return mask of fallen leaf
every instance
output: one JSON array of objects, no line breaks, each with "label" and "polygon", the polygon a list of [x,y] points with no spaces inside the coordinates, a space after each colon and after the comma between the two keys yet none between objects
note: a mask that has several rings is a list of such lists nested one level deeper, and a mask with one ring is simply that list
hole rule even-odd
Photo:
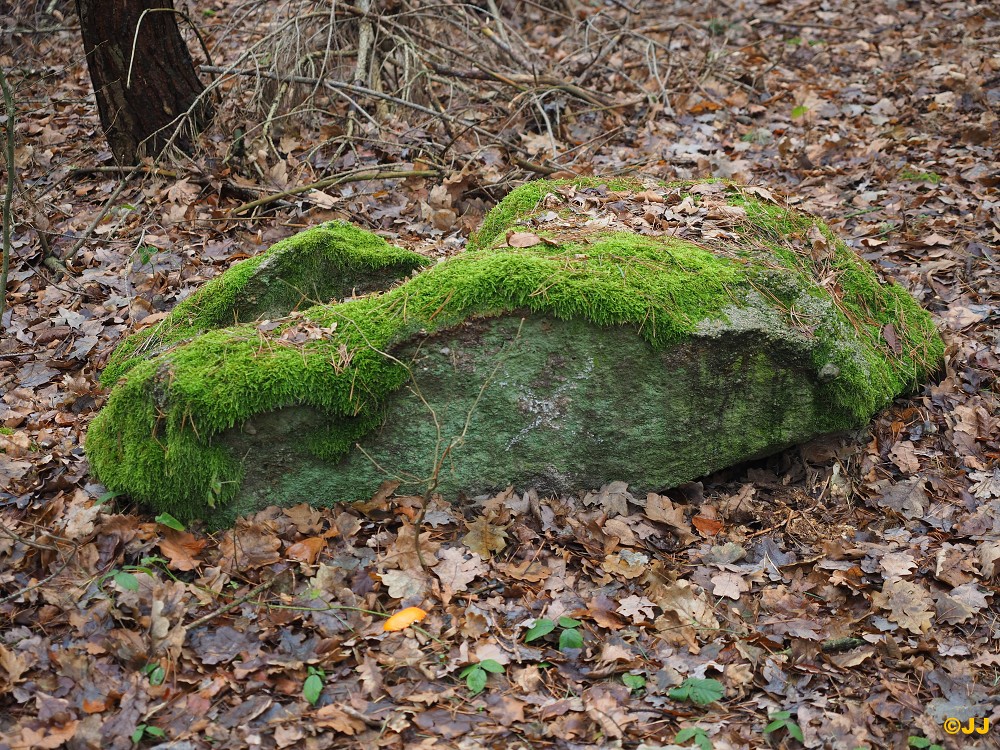
[{"label": "fallen leaf", "polygon": [[730,598],[734,600],[739,600],[740,595],[748,591],[750,587],[747,581],[741,576],[736,573],[727,571],[723,571],[712,577],[711,580],[714,585],[713,594],[717,596]]},{"label": "fallen leaf", "polygon": [[382,561],[386,567],[396,567],[403,570],[423,570],[424,566],[432,567],[438,564],[436,556],[441,544],[432,540],[432,532],[428,531],[417,535],[416,526],[406,522],[400,529],[395,540],[388,546],[385,556]]},{"label": "fallen leaf", "polygon": [[540,582],[546,579],[551,575],[552,571],[537,560],[532,559],[530,560],[525,560],[516,565],[508,565],[502,568],[503,571],[515,579],[532,583]]},{"label": "fallen leaf", "polygon": [[953,625],[968,621],[974,617],[988,605],[987,594],[983,593],[975,583],[968,583],[954,588],[951,592],[938,594],[936,598],[936,616],[938,621]]},{"label": "fallen leaf", "polygon": [[927,632],[931,626],[931,619],[934,609],[930,593],[920,584],[893,577],[885,580],[881,592],[872,592],[872,604],[879,608],[889,610],[888,619],[898,624],[911,632],[919,634]]},{"label": "fallen leaf", "polygon": [[902,354],[902,346],[895,329],[892,323],[887,323],[882,327],[881,331],[883,338],[889,346],[893,353],[898,356]]},{"label": "fallen leaf", "polygon": [[724,527],[724,523],[720,520],[714,518],[710,518],[700,515],[692,517],[692,526],[706,536],[716,536]]},{"label": "fallen leaf", "polygon": [[281,558],[279,552],[282,545],[274,530],[269,524],[242,520],[237,522],[236,527],[224,534],[220,547],[223,558],[220,562],[227,573],[262,567],[278,562]]},{"label": "fallen leaf", "polygon": [[915,451],[914,445],[911,441],[905,440],[895,444],[889,456],[892,461],[904,474],[909,475],[917,473],[920,468],[920,463]]},{"label": "fallen leaf", "polygon": [[628,492],[628,483],[621,481],[615,481],[605,485],[596,493],[590,492],[586,494],[583,501],[585,505],[590,506],[596,505],[602,508],[609,517],[621,515],[628,515],[628,501],[634,500],[633,496]]},{"label": "fallen leaf", "polygon": [[387,632],[393,632],[405,629],[416,622],[422,621],[428,614],[425,610],[415,606],[404,609],[388,618],[384,623],[383,630]]},{"label": "fallen leaf", "polygon": [[876,483],[876,489],[884,493],[877,500],[878,506],[890,508],[907,518],[917,518],[922,516],[926,511],[928,500],[924,485],[926,480],[920,476],[915,476],[892,485],[887,479]]},{"label": "fallen leaf", "polygon": [[335,705],[331,704],[319,708],[307,719],[312,726],[331,729],[342,734],[353,735],[363,732],[366,728],[365,722],[361,719],[351,715]]},{"label": "fallen leaf", "polygon": [[528,232],[508,232],[507,239],[508,246],[515,248],[529,248],[543,243],[543,239],[536,234]]},{"label": "fallen leaf", "polygon": [[197,558],[207,544],[207,539],[197,539],[192,532],[182,532],[169,529],[164,533],[159,545],[159,549],[168,558],[168,567],[181,571],[189,571],[197,569],[202,563]]},{"label": "fallen leaf", "polygon": [[379,577],[386,586],[390,597],[401,600],[422,598],[428,587],[427,575],[421,570],[391,570],[380,573]]},{"label": "fallen leaf", "polygon": [[493,553],[502,551],[506,544],[507,535],[505,526],[494,525],[484,516],[471,523],[465,522],[469,531],[462,539],[462,543],[485,560],[491,559]]},{"label": "fallen leaf", "polygon": [[454,547],[440,549],[438,556],[440,562],[434,569],[434,573],[442,583],[442,601],[446,605],[455,593],[465,591],[469,583],[479,576],[487,574],[488,570],[480,558],[474,557],[466,559],[464,550]]},{"label": "fallen leaf", "polygon": [[619,605],[616,612],[630,619],[637,624],[647,621],[653,620],[655,615],[654,608],[657,606],[645,596],[631,595],[620,600]]},{"label": "fallen leaf", "polygon": [[326,546],[326,539],[319,537],[309,537],[289,546],[286,552],[287,558],[307,564],[313,564],[320,553]]},{"label": "fallen leaf", "polygon": [[622,549],[617,553],[607,555],[601,566],[608,574],[621,576],[626,579],[634,579],[649,571],[649,557],[645,554],[626,549]]},{"label": "fallen leaf", "polygon": [[692,532],[692,527],[686,519],[683,506],[673,504],[668,497],[651,493],[647,493],[644,511],[646,516],[651,520],[665,523],[670,526],[677,535],[681,544],[686,545],[695,540],[696,536]]},{"label": "fallen leaf", "polygon": [[0,675],[0,689],[7,691],[16,684],[22,681],[22,676],[27,669],[28,665],[24,658],[0,644],[0,667],[3,671]]},{"label": "fallen leaf", "polygon": [[626,727],[636,720],[635,716],[628,713],[627,709],[629,694],[629,689],[622,684],[599,684],[585,690],[583,694],[583,703],[588,716],[600,726],[606,736],[617,738],[623,737]]}]

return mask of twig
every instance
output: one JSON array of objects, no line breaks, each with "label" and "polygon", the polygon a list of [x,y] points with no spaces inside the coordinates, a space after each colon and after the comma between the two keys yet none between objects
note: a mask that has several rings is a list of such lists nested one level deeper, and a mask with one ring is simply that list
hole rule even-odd
[{"label": "twig", "polygon": [[2,324],[5,305],[11,247],[13,186],[16,173],[14,160],[15,144],[15,122],[16,114],[12,92],[2,68],[0,68],[0,80],[7,117],[6,124],[6,149],[5,153],[6,169],[6,187],[2,210],[2,268],[0,268],[0,328]]},{"label": "twig", "polygon": [[27,35],[53,33],[61,31],[80,31],[80,26],[53,26],[34,29],[22,27],[16,27],[8,29],[0,29],[0,34],[7,33],[13,35]]},{"label": "twig", "polygon": [[127,75],[126,80],[126,88],[131,88],[131,81],[132,71],[139,32],[142,22],[147,14],[153,12],[168,12],[173,13],[179,16],[191,27],[198,39],[206,58],[207,64],[212,65],[212,59],[205,41],[199,29],[186,14],[173,8],[164,8],[148,8],[143,11],[136,23],[136,27],[134,31]]},{"label": "twig", "polygon": [[555,168],[542,164],[538,164],[512,154],[511,160],[515,165],[532,172],[547,176],[562,170]]},{"label": "twig", "polygon": [[[62,563],[54,572],[30,585],[22,588],[0,599],[0,605],[18,598],[34,590],[40,588],[61,574],[71,562],[80,548],[80,544],[75,544]],[[20,543],[33,548],[41,550],[59,552],[60,548],[56,546],[40,543],[26,538],[7,528],[5,524],[0,521],[0,532]]]},{"label": "twig", "polygon": [[91,223],[73,246],[59,259],[52,260],[61,260],[63,267],[60,271],[65,272],[65,263],[72,260],[99,225],[129,182],[140,170],[140,165],[137,165],[122,178],[116,188],[105,202],[100,210]]},{"label": "twig", "polygon": [[524,74],[502,74],[480,66],[475,70],[461,70],[447,67],[431,62],[431,67],[435,72],[442,76],[476,80],[494,80],[522,90],[533,87],[545,87],[564,91],[595,106],[607,106],[611,103],[602,99],[595,93],[588,91],[573,83],[550,76],[535,76]]},{"label": "twig", "polygon": [[137,170],[147,174],[175,179],[179,177],[178,172],[145,165],[127,166],[109,165],[107,166],[79,167],[70,169],[69,174],[73,175],[94,174],[127,174],[133,170]]},{"label": "twig", "polygon": [[223,606],[185,626],[185,630],[189,631],[206,624],[212,620],[228,612],[273,586],[282,575],[290,570],[290,568],[279,572],[271,579],[255,587],[245,595]]},{"label": "twig", "polygon": [[405,179],[411,177],[432,177],[440,175],[437,170],[416,170],[386,171],[369,169],[369,170],[351,172],[330,177],[311,183],[293,188],[243,204],[233,209],[230,213],[234,215],[301,193],[345,183],[381,179]]},{"label": "twig", "polygon": [[319,79],[294,75],[282,75],[265,71],[251,70],[229,70],[214,66],[201,65],[198,69],[210,73],[227,72],[234,75],[242,75],[310,85],[314,85],[320,82],[327,87],[337,91],[344,91],[387,101],[469,129],[493,141],[501,143],[505,148],[529,155],[525,148],[501,139],[497,134],[489,131],[472,121],[437,111],[428,107],[366,87],[334,81],[319,81]]},{"label": "twig", "polygon": [[849,32],[862,30],[862,27],[852,26],[839,26],[830,24],[803,22],[792,22],[780,20],[758,18],[754,18],[750,23],[762,23],[777,26],[784,26],[794,28],[815,28],[829,30]]}]

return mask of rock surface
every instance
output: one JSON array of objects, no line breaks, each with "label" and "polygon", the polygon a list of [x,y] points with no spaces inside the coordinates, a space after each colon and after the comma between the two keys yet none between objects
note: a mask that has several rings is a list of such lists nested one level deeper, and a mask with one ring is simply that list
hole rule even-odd
[{"label": "rock surface", "polygon": [[[226,315],[197,319],[180,306],[159,330],[128,339],[116,352],[105,376],[118,381],[88,435],[87,448],[94,471],[106,485],[183,519],[208,516],[217,526],[267,504],[328,504],[370,498],[384,480],[399,481],[402,491],[421,492],[432,486],[452,499],[513,485],[552,491],[586,490],[620,479],[639,489],[661,489],[832,431],[857,427],[936,367],[944,350],[929,316],[898,286],[886,283],[817,221],[779,205],[765,190],[713,183],[672,185],[590,181],[529,183],[510,194],[487,218],[466,252],[427,269],[381,293],[341,303],[366,268],[378,289],[418,267],[421,259],[361,230],[338,228],[336,253],[321,240],[322,227],[286,241],[303,253],[291,266],[253,259],[255,276],[238,265],[203,289],[188,308],[203,309],[238,278],[240,294],[225,298]],[[291,294],[278,304],[260,299],[302,268]],[[331,264],[330,258],[357,257],[352,242],[367,249],[355,266]],[[306,298],[320,303],[282,317]],[[266,285],[246,284],[267,271]],[[328,260],[309,266],[309,252]]]}]

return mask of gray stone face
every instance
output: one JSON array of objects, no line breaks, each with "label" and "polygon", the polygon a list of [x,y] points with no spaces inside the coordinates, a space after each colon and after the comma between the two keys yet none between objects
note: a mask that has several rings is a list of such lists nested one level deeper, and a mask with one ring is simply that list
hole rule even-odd
[{"label": "gray stone face", "polygon": [[383,427],[359,441],[359,448],[337,463],[312,456],[304,436],[323,432],[324,418],[309,408],[292,407],[260,415],[218,437],[232,455],[250,455],[236,513],[272,503],[287,505],[303,502],[324,505],[370,498],[383,480],[401,481],[400,492],[420,493],[433,486],[449,497],[492,491],[511,485],[560,492],[597,487],[617,478],[642,491],[670,487],[740,461],[764,455],[826,432],[844,416],[832,413],[806,347],[794,334],[783,340],[757,325],[722,326],[677,348],[657,352],[629,326],[604,327],[534,315],[474,320],[444,333],[422,338],[393,354],[409,365],[413,381],[388,399]]}]

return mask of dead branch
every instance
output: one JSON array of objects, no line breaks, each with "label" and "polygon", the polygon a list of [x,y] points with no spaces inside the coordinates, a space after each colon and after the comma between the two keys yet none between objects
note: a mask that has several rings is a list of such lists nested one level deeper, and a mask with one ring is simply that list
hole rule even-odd
[{"label": "dead branch", "polygon": [[5,306],[11,248],[13,188],[16,171],[14,160],[15,154],[15,134],[16,114],[12,92],[2,68],[0,68],[0,81],[6,112],[6,148],[5,152],[6,170],[6,188],[4,196],[2,211],[2,268],[0,268],[0,328],[2,323]]},{"label": "dead branch", "polygon": [[231,214],[236,215],[288,197],[313,190],[317,190],[345,183],[383,179],[405,179],[411,177],[430,177],[439,176],[440,172],[436,170],[401,170],[397,171],[387,170],[355,170],[355,171],[325,178],[318,181],[279,192],[241,205],[231,210]]}]

